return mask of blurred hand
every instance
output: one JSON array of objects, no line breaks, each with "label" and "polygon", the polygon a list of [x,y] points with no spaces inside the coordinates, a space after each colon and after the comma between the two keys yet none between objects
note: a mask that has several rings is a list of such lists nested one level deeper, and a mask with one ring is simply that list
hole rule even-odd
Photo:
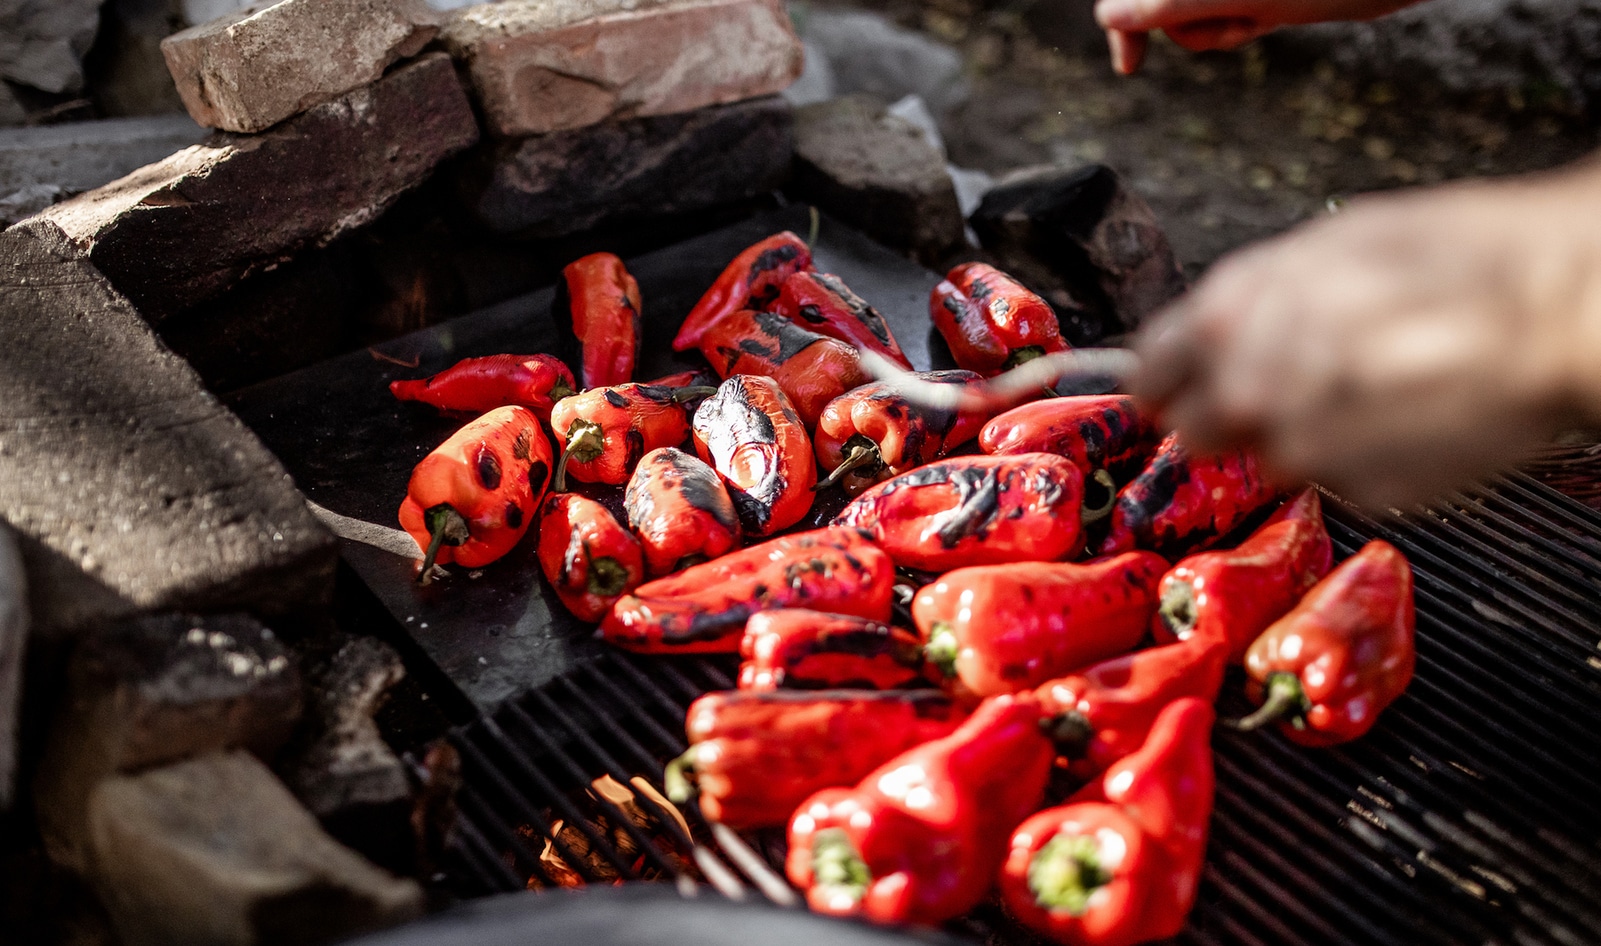
[{"label": "blurred hand", "polygon": [[1384,15],[1410,4],[1416,0],[1096,0],[1095,12],[1098,23],[1108,32],[1114,67],[1121,74],[1133,74],[1143,60],[1148,31],[1163,30],[1176,44],[1193,51],[1237,48],[1281,26],[1340,20],[1365,20]]},{"label": "blurred hand", "polygon": [[1590,171],[1510,183],[1479,183],[1355,200],[1341,213],[1224,258],[1192,291],[1159,315],[1137,339],[1144,363],[1133,390],[1157,404],[1186,439],[1197,447],[1252,446],[1271,470],[1288,479],[1312,479],[1369,506],[1399,505],[1428,498],[1510,463],[1577,414],[1601,415],[1601,175]]}]

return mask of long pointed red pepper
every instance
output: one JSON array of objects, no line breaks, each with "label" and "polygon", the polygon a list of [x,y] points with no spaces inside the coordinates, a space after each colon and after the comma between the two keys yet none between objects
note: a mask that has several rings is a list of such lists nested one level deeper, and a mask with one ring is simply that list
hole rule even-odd
[{"label": "long pointed red pepper", "polygon": [[760,310],[768,308],[777,300],[783,283],[795,273],[812,269],[811,253],[807,244],[792,232],[784,231],[757,243],[740,253],[728,266],[687,316],[672,344],[673,349],[680,352],[701,346],[703,335],[717,322],[741,310]]},{"label": "long pointed red pepper", "polygon": [[790,276],[784,283],[773,310],[809,330],[838,339],[861,349],[874,351],[908,371],[912,367],[882,316],[870,305],[849,289],[839,277],[829,274],[802,271]]},{"label": "long pointed red pepper", "polygon": [[772,378],[738,374],[721,383],[714,395],[700,404],[692,424],[696,450],[721,475],[748,535],[767,536],[797,523],[811,508],[817,472],[811,441],[790,400]]},{"label": "long pointed red pepper", "polygon": [[389,388],[397,399],[426,403],[442,411],[481,414],[502,406],[524,406],[543,419],[549,420],[554,403],[575,393],[576,386],[571,372],[564,363],[550,355],[523,355],[502,354],[462,360],[451,367],[425,379],[392,381]]},{"label": "long pointed red pepper", "polygon": [[638,284],[619,257],[610,253],[596,253],[580,258],[563,269],[562,291],[557,300],[558,318],[567,317],[581,346],[582,378],[585,388],[618,385],[632,381],[641,338],[642,303]]},{"label": "long pointed red pepper", "polygon": [[1282,495],[1279,488],[1265,479],[1253,454],[1236,450],[1217,456],[1194,456],[1180,444],[1176,434],[1162,441],[1148,466],[1119,493],[1112,515],[1110,530],[1099,551],[1103,556],[1142,547],[1174,557],[1189,549],[1220,539],[1245,522],[1252,514]]},{"label": "long pointed red pepper", "polygon": [[[854,496],[871,486],[944,456],[947,452],[974,439],[986,418],[986,412],[931,408],[900,394],[895,383],[879,382],[860,386],[829,402],[818,419],[814,441],[818,463],[830,472],[823,485],[842,483],[847,493]],[[964,369],[916,373],[917,378],[934,384],[967,385],[984,383],[981,375]]]}]

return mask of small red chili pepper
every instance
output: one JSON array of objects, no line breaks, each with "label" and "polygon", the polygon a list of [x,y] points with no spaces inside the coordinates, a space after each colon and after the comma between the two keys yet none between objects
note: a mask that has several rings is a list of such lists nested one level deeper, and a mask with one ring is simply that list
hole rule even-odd
[{"label": "small red chili pepper", "polygon": [[766,310],[777,301],[783,284],[792,274],[812,270],[811,251],[807,244],[792,232],[784,231],[753,245],[736,256],[687,316],[673,342],[673,350],[680,351],[702,347],[702,338],[713,325],[741,310]]},{"label": "small red chili pepper", "polygon": [[653,450],[641,459],[626,489],[624,502],[629,525],[643,545],[647,573],[658,577],[720,556],[739,547],[741,536],[739,519],[733,503],[716,472],[694,456],[671,446]]},{"label": "small red chili pepper", "polygon": [[922,641],[916,635],[880,622],[859,617],[799,609],[779,609],[751,615],[741,645],[742,662],[738,678],[739,689],[760,690],[783,688],[802,689],[858,688],[863,689],[899,689],[927,682]]},{"label": "small red chili pepper", "polygon": [[845,343],[807,330],[777,314],[743,310],[725,317],[703,334],[701,351],[722,378],[742,374],[772,377],[789,398],[808,429],[814,427],[824,407],[840,395],[871,380],[861,365],[859,351]]},{"label": "small red chili pepper", "polygon": [[560,402],[549,419],[562,450],[556,472],[555,489],[565,492],[567,476],[583,482],[624,485],[644,455],[651,450],[682,445],[690,434],[690,413],[686,402],[714,392],[714,388],[673,388],[631,383],[602,388],[593,388]]},{"label": "small red chili pepper", "polygon": [[1006,853],[1007,836],[1042,801],[1056,748],[1041,731],[1041,710],[1031,693],[988,699],[951,735],[904,752],[865,776],[854,788],[825,788],[800,805],[790,822],[787,874],[816,912],[837,915],[862,915],[877,922],[937,924],[974,908],[990,888]]},{"label": "small red chili pepper", "polygon": [[632,381],[641,339],[642,303],[638,284],[619,257],[610,253],[596,253],[581,258],[565,267],[556,302],[556,319],[568,318],[582,349],[582,379],[585,388],[619,385]]},{"label": "small red chili pepper", "polygon": [[915,746],[949,735],[965,719],[965,713],[939,691],[897,691],[824,690],[820,691],[734,691],[709,693],[690,704],[684,725],[691,748],[668,765],[664,780],[669,798],[682,804],[698,791],[700,808],[708,818],[738,829],[784,825],[800,804],[821,789],[853,785],[886,761]]},{"label": "small red chili pepper", "polygon": [[937,572],[968,565],[1059,560],[1079,550],[1082,474],[1070,461],[1046,453],[1002,457],[976,456],[953,458],[926,465],[875,486],[845,507],[834,524],[868,529],[899,566]]},{"label": "small red chili pepper", "polygon": [[926,656],[963,694],[986,696],[1031,689],[1085,665],[1131,651],[1143,638],[1157,604],[1156,586],[1168,564],[1154,553],[1138,552],[1084,564],[1035,562],[956,569],[918,592],[912,603],[913,618],[927,642]]},{"label": "small red chili pepper", "polygon": [[641,543],[599,502],[571,493],[554,493],[545,500],[540,519],[538,555],[544,575],[566,607],[582,621],[598,622],[619,597],[635,589],[645,579]]},{"label": "small red chili pepper", "polygon": [[549,419],[554,403],[575,393],[574,377],[567,366],[553,356],[501,354],[464,360],[426,379],[391,381],[390,390],[397,399],[426,403],[442,411],[481,414],[502,406],[524,406],[543,419]]},{"label": "small red chili pepper", "polygon": [[985,263],[970,263],[955,267],[932,292],[930,303],[931,319],[950,349],[958,366],[990,376],[1045,354],[1067,350],[1067,344],[1061,339],[1058,318],[1048,303],[1008,275]]},{"label": "small red chili pepper", "polygon": [[858,529],[827,528],[776,538],[649,583],[619,601],[601,624],[602,636],[616,645],[642,653],[738,653],[748,617],[760,611],[793,606],[858,616],[882,622],[890,620],[894,580],[894,563]]},{"label": "small red chili pepper", "polygon": [[1209,737],[1214,712],[1205,701],[1185,697],[1162,710],[1144,745],[1062,805],[1037,813],[1015,829],[999,880],[1000,897],[1009,912],[1031,929],[1065,946],[1125,946],[1175,936],[1182,928],[1198,891],[1215,780]]},{"label": "small red chili pepper", "polygon": [[508,553],[523,537],[544,494],[551,468],[551,447],[534,413],[521,406],[498,407],[463,427],[421,461],[411,475],[407,495],[399,510],[400,523],[425,552],[418,580],[428,584],[435,562],[475,568],[491,563]]},{"label": "small red chili pepper", "polygon": [[1202,547],[1227,535],[1258,510],[1280,497],[1281,491],[1262,476],[1253,453],[1237,450],[1218,456],[1193,456],[1180,444],[1175,434],[1161,442],[1154,457],[1139,475],[1120,491],[1112,515],[1110,530],[1099,551],[1103,556],[1142,547],[1174,557],[1188,547]]},{"label": "small red chili pepper", "polygon": [[1230,663],[1239,663],[1252,643],[1274,622],[1290,611],[1332,568],[1332,545],[1323,521],[1318,492],[1310,488],[1278,512],[1266,524],[1234,550],[1205,552],[1184,558],[1163,578],[1159,590],[1161,604],[1151,630],[1159,642],[1203,637],[1219,640],[1226,646]]},{"label": "small red chili pepper", "polygon": [[[878,483],[944,456],[948,451],[973,439],[985,422],[985,412],[940,409],[907,399],[891,381],[861,385],[829,402],[817,420],[815,439],[817,461],[830,472],[818,489],[842,482],[847,493],[853,496]],[[983,384],[982,376],[964,369],[916,373],[917,378],[930,383],[956,385]]]},{"label": "small red chili pepper", "polygon": [[751,375],[734,375],[697,409],[692,426],[696,450],[721,476],[748,535],[765,536],[791,526],[805,516],[812,503],[812,488],[816,481],[816,462],[808,435],[791,402],[773,379]]},{"label": "small red chili pepper", "polygon": [[1279,720],[1288,739],[1306,746],[1329,746],[1356,739],[1371,728],[1381,711],[1402,694],[1412,678],[1415,663],[1413,582],[1411,567],[1402,553],[1385,541],[1373,540],[1339,566],[1305,596],[1295,609],[1268,628],[1251,646],[1245,656],[1248,696],[1262,704],[1259,710],[1233,726],[1247,731]]},{"label": "small red chili pepper", "polygon": [[850,290],[839,277],[829,274],[802,271],[786,279],[772,310],[809,330],[840,340],[860,349],[876,352],[909,371],[912,366],[894,338],[888,325],[878,311]]}]

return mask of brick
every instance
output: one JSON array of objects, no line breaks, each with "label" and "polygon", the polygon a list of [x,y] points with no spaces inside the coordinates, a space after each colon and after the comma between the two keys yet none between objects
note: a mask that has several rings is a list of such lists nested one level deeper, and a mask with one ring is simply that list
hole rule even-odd
[{"label": "brick", "polygon": [[[0,228],[46,207],[57,197],[67,197],[102,186],[201,141],[207,133],[184,115],[163,115],[0,130],[0,205],[6,204],[9,198],[27,191],[50,195],[27,212],[12,215],[0,208]],[[22,200],[13,201],[19,209],[28,207]]]},{"label": "brick", "polygon": [[445,23],[442,39],[465,64],[489,128],[497,136],[514,137],[582,127],[610,118],[668,114],[780,92],[800,75],[804,56],[782,0],[509,0],[469,7]]},{"label": "brick", "polygon": [[249,275],[278,266],[306,246],[322,245],[375,219],[405,192],[425,180],[440,161],[473,145],[479,136],[476,121],[449,57],[436,52],[395,70],[376,83],[316,107],[258,136],[219,135],[97,190],[59,204],[34,219],[59,227],[154,324],[219,294]]},{"label": "brick", "polygon": [[82,60],[93,42],[98,28],[101,0],[0,0],[0,77],[50,93],[75,92],[83,86]]}]

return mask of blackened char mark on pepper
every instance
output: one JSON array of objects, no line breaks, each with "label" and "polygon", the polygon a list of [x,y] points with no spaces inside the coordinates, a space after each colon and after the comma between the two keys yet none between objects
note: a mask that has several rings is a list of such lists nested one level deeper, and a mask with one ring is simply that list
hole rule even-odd
[{"label": "blackened char mark on pepper", "polygon": [[954,510],[942,515],[944,521],[936,533],[944,550],[951,550],[968,538],[982,539],[996,520],[1001,508],[1001,493],[1005,490],[996,469],[959,468],[950,476],[949,482],[958,489],[959,503]]},{"label": "blackened char mark on pepper", "polygon": [[752,288],[747,300],[747,308],[758,310],[767,308],[779,297],[782,280],[775,281],[764,278],[774,271],[781,270],[798,258],[804,250],[799,246],[786,243],[767,250],[757,256],[753,261],[746,277],[746,284]]},{"label": "blackened char mark on pepper", "polygon": [[504,516],[507,527],[515,530],[521,527],[524,517],[523,510],[514,502],[508,502],[505,509]]},{"label": "blackened char mark on pepper", "polygon": [[666,645],[688,645],[701,642],[718,640],[726,636],[733,629],[744,625],[755,610],[750,604],[731,605],[724,610],[699,612],[686,622],[674,619],[665,623],[662,631],[661,642]]},{"label": "blackened char mark on pepper", "polygon": [[[930,407],[921,409],[919,413],[927,429],[938,433],[942,441],[949,434],[960,414],[958,410]],[[964,385],[982,379],[976,372],[959,369],[920,372],[917,377],[929,382],[939,384]]]},{"label": "blackened char mark on pepper", "polygon": [[[727,463],[737,450],[748,444],[775,446],[778,441],[777,430],[770,416],[753,401],[743,380],[737,375],[725,382],[716,395],[704,402],[697,413],[697,426],[705,440],[707,450],[717,465]],[[755,532],[763,529],[771,518],[772,508],[787,488],[787,480],[776,462],[771,462],[760,480],[747,487],[729,484],[728,492],[742,521]],[[776,449],[770,459],[776,461]]]},{"label": "blackened char mark on pepper", "polygon": [[816,281],[830,291],[850,315],[854,319],[868,329],[879,342],[886,345],[890,343],[891,337],[888,327],[880,313],[854,292],[838,277],[831,274],[818,273],[813,275]]},{"label": "blackened char mark on pepper", "polygon": [[1184,451],[1176,449],[1155,457],[1150,468],[1135,481],[1120,502],[1125,522],[1134,535],[1149,538],[1152,524],[1163,511],[1170,507],[1179,489],[1188,483],[1191,477],[1190,461]]},{"label": "blackened char mark on pepper", "polygon": [[[753,319],[757,327],[763,334],[777,343],[777,352],[766,357],[776,365],[783,364],[807,347],[826,340],[826,336],[811,332],[778,314],[767,312],[753,312]],[[740,342],[742,349],[751,340]]]},{"label": "blackened char mark on pepper", "polygon": [[525,429],[520,431],[513,445],[512,451],[514,458],[525,461],[528,460],[531,454],[531,434],[529,430]]},{"label": "blackened char mark on pepper", "polygon": [[978,314],[974,306],[964,297],[957,294],[947,294],[942,297],[941,303],[959,325],[965,322],[971,317]]},{"label": "blackened char mark on pepper", "polygon": [[500,461],[493,451],[485,447],[480,447],[475,460],[475,467],[477,475],[484,488],[491,491],[498,489],[502,479],[502,471]]},{"label": "blackened char mark on pepper", "polygon": [[537,496],[541,493],[550,474],[550,466],[543,460],[539,460],[530,464],[528,472],[528,478],[531,495]]},{"label": "blackened char mark on pepper", "polygon": [[1107,453],[1108,439],[1105,427],[1094,419],[1080,420],[1078,427],[1078,436],[1085,448],[1085,458],[1092,468],[1103,466],[1107,461]]},{"label": "blackened char mark on pepper", "polygon": [[635,393],[653,402],[661,404],[672,403],[676,392],[675,388],[669,386],[649,384],[637,384],[634,388]]},{"label": "blackened char mark on pepper", "polygon": [[711,516],[724,528],[730,531],[738,530],[737,515],[721,480],[713,470],[697,459],[679,450],[669,448],[662,453],[658,462],[669,467],[676,475],[676,489],[688,505]]},{"label": "blackened char mark on pepper", "polygon": [[1054,507],[1062,502],[1064,485],[1050,468],[1041,468],[1036,470],[1031,487],[1033,491],[1046,506]]},{"label": "blackened char mark on pepper", "polygon": [[645,453],[643,433],[639,429],[630,428],[626,433],[624,439],[626,468],[631,470],[637,466]]}]

